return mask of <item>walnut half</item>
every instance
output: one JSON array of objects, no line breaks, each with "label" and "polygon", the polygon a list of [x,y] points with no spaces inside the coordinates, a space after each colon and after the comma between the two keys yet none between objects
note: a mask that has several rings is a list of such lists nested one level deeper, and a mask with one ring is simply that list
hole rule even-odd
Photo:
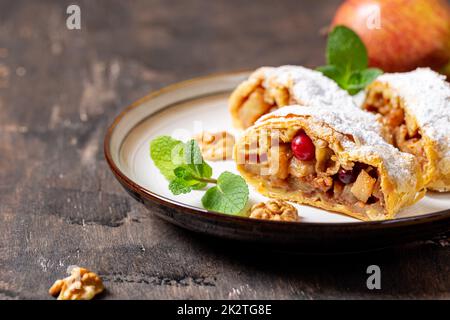
[{"label": "walnut half", "polygon": [[216,161],[232,159],[233,148],[235,143],[235,139],[233,135],[225,131],[215,133],[203,132],[195,136],[194,138],[198,143],[202,153],[202,155],[205,160]]},{"label": "walnut half", "polygon": [[56,295],[58,300],[91,300],[96,295],[102,292],[104,288],[101,278],[96,274],[84,268],[81,268],[77,266],[70,266],[67,271],[70,276],[64,279],[56,281],[49,290],[49,294],[56,297]]},{"label": "walnut half", "polygon": [[269,201],[256,204],[252,206],[250,214],[250,218],[280,221],[299,221],[300,219],[296,208],[290,204],[284,201],[280,200],[269,200]]}]

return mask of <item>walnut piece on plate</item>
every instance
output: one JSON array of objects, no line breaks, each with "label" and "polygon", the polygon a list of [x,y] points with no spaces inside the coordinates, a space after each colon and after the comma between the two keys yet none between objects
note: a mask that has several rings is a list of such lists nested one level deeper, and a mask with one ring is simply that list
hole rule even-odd
[{"label": "walnut piece on plate", "polygon": [[198,143],[202,153],[204,160],[216,161],[227,160],[232,159],[233,148],[235,143],[235,139],[233,135],[225,131],[213,133],[207,132],[203,132],[195,136],[194,138]]},{"label": "walnut piece on plate", "polygon": [[299,221],[300,219],[298,215],[297,209],[286,201],[280,200],[271,199],[271,200],[253,205],[250,212],[250,218],[280,221]]},{"label": "walnut piece on plate", "polygon": [[91,300],[96,295],[102,292],[104,288],[101,278],[96,274],[84,268],[76,266],[70,266],[67,271],[71,275],[64,279],[56,281],[49,290],[49,294],[56,297],[56,295],[58,300]]}]

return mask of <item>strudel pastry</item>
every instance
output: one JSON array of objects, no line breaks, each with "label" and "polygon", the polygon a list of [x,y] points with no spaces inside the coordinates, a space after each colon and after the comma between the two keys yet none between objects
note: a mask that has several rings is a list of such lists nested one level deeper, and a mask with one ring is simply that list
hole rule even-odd
[{"label": "strudel pastry", "polygon": [[363,105],[364,109],[378,114],[383,125],[391,134],[394,146],[405,152],[415,155],[420,163],[425,183],[428,189],[445,192],[450,190],[450,84],[445,81],[445,77],[429,69],[423,68],[410,72],[404,73],[384,74],[368,87],[365,101]]},{"label": "strudel pastry", "polygon": [[229,103],[229,108],[233,121],[234,127],[243,129],[253,125],[256,120],[263,115],[284,106],[293,104],[302,105],[334,105],[341,107],[357,108],[350,95],[339,87],[334,81],[326,77],[320,72],[298,66],[288,66],[277,67],[263,67],[258,69],[246,80],[239,85],[230,96]]},{"label": "strudel pastry", "polygon": [[344,111],[330,107],[287,106],[262,117],[239,138],[234,150],[237,167],[243,177],[261,193],[271,198],[292,201],[346,214],[362,220],[380,220],[393,218],[400,209],[415,202],[423,196],[421,176],[414,156],[401,152],[388,143],[368,124],[375,117],[357,108],[351,115]]}]

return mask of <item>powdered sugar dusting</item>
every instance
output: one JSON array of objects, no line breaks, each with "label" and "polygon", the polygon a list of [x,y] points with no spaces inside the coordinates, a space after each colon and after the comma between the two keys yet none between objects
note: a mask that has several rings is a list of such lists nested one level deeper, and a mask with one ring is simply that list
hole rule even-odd
[{"label": "powdered sugar dusting", "polygon": [[431,140],[435,141],[438,146],[441,157],[446,158],[450,158],[450,84],[445,81],[445,76],[439,74],[428,68],[419,68],[412,72],[385,74],[377,78],[377,81],[388,84],[393,90],[395,94],[403,99],[408,113],[414,115],[424,135],[428,136]]},{"label": "powdered sugar dusting", "polygon": [[391,178],[395,181],[399,189],[407,185],[416,184],[415,173],[415,163],[414,156],[400,151],[385,141],[381,136],[377,130],[374,130],[373,122],[376,121],[374,116],[361,110],[356,108],[350,113],[346,110],[328,106],[314,107],[294,105],[279,109],[262,117],[256,122],[256,126],[261,126],[268,122],[276,122],[284,120],[288,121],[292,119],[286,118],[287,115],[296,116],[310,116],[316,121],[325,123],[340,133],[353,136],[356,142],[345,139],[342,144],[346,151],[351,155],[361,158],[368,158],[377,156],[381,158],[386,169]]},{"label": "powdered sugar dusting", "polygon": [[[263,86],[266,88],[281,86],[288,88],[296,104],[304,106],[318,107],[329,106],[342,110],[347,110],[342,115],[344,118],[350,116],[352,121],[364,121],[366,126],[372,130],[377,132],[381,132],[381,124],[377,121],[376,116],[369,113],[359,112],[359,108],[355,103],[352,97],[332,80],[326,77],[320,72],[299,66],[286,65],[275,68],[273,67],[264,67],[259,70],[264,74]],[[362,114],[364,118],[358,119],[356,118]]]},{"label": "powdered sugar dusting", "polygon": [[263,86],[267,88],[272,87],[278,84],[283,86],[289,88],[290,92],[297,104],[313,106],[318,105],[333,105],[348,108],[355,108],[356,106],[351,96],[337,85],[334,81],[326,77],[320,72],[299,66],[286,65],[276,68],[267,67],[263,68],[265,79]]}]

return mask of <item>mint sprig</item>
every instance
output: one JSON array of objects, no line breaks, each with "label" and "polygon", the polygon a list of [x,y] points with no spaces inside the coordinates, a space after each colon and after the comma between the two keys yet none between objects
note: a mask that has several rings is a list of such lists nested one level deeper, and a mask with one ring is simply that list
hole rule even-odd
[{"label": "mint sprig", "polygon": [[245,207],[247,203],[249,194],[248,186],[243,178],[227,171],[222,173],[217,180],[212,178],[212,169],[203,159],[200,148],[195,140],[191,140],[186,143],[174,139],[168,136],[162,136],[154,139],[150,144],[150,155],[156,166],[169,182],[169,189],[174,195],[185,194],[195,190],[203,189],[209,184],[215,184],[215,186],[208,189],[202,198],[202,203],[205,209],[221,212],[228,214],[239,214]]},{"label": "mint sprig", "polygon": [[205,208],[216,211],[231,214],[239,214],[247,203],[249,194],[247,185],[242,177],[226,171],[224,172],[218,177],[216,186],[209,189],[202,198],[202,203]]},{"label": "mint sprig", "polygon": [[349,94],[354,95],[361,91],[377,77],[382,74],[382,70],[375,68],[368,68],[368,55],[367,50],[364,44],[357,34],[352,30],[344,26],[337,26],[331,32],[328,37],[326,55],[327,65],[317,68],[317,70],[321,72],[326,76],[334,80],[342,89],[346,90]]}]

